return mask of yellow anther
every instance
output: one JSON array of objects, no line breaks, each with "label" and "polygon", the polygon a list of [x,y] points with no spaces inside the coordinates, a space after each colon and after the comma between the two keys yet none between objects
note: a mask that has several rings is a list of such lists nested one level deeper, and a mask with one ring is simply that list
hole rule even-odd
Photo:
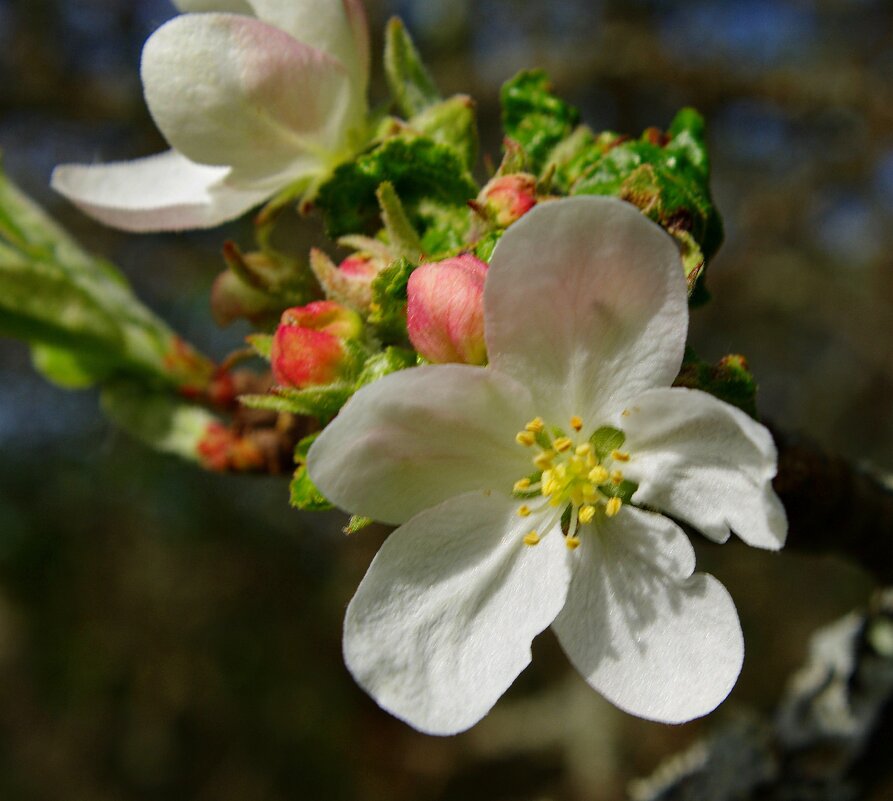
[{"label": "yellow anther", "polygon": [[540,538],[538,534],[534,529],[524,536],[523,541],[525,545],[531,546],[535,546],[540,542]]},{"label": "yellow anther", "polygon": [[553,451],[548,450],[542,452],[536,456],[533,460],[534,465],[541,470],[547,470],[552,467],[552,461],[555,455]]},{"label": "yellow anther", "polygon": [[629,461],[631,455],[627,452],[624,452],[616,449],[611,451],[611,458],[616,461],[625,462]]},{"label": "yellow anther", "polygon": [[604,484],[610,477],[608,470],[603,465],[596,465],[589,473],[587,478],[596,485]]},{"label": "yellow anther", "polygon": [[565,436],[566,437],[560,437],[554,440],[553,445],[554,449],[558,452],[561,453],[566,451],[572,447],[573,443],[571,439]]},{"label": "yellow anther", "polygon": [[543,431],[545,425],[543,419],[539,417],[537,417],[526,423],[525,428],[526,431],[531,432],[535,434],[539,433]]},{"label": "yellow anther", "polygon": [[531,487],[531,482],[529,478],[522,478],[514,483],[513,488],[513,492],[517,493],[526,491]]},{"label": "yellow anther", "polygon": [[587,504],[581,507],[578,514],[578,519],[581,524],[586,524],[591,522],[594,517],[595,511],[595,507]]},{"label": "yellow anther", "polygon": [[574,415],[570,420],[570,424],[573,429],[578,432],[582,429],[583,425],[583,420],[578,416]]},{"label": "yellow anther", "polygon": [[568,464],[572,473],[578,475],[582,474],[585,470],[585,463],[583,459],[577,456],[572,456],[570,459]]},{"label": "yellow anther", "polygon": [[575,536],[570,536],[565,538],[565,544],[567,548],[571,550],[575,550],[581,543],[579,538]]},{"label": "yellow anther", "polygon": [[628,417],[632,414],[631,413],[629,409],[624,409],[621,414],[622,414],[623,417]]},{"label": "yellow anther", "polygon": [[592,446],[589,442],[578,445],[575,450],[575,455],[582,457],[586,457],[592,453]]},{"label": "yellow anther", "polygon": [[531,512],[530,508],[526,505],[523,505],[518,508],[517,513],[520,517],[525,517],[530,516]]},{"label": "yellow anther", "polygon": [[615,485],[619,485],[623,482],[624,478],[622,471],[618,470],[613,470],[610,475],[611,482]]},{"label": "yellow anther", "polygon": [[605,507],[605,514],[609,517],[613,517],[620,511],[622,504],[621,498],[613,497],[607,503]]},{"label": "yellow anther", "polygon": [[591,469],[596,466],[598,462],[594,453],[591,452],[586,455],[586,463],[587,467]]},{"label": "yellow anther", "polygon": [[531,446],[535,443],[535,435],[531,432],[526,430],[517,433],[515,439],[517,443],[526,447]]}]

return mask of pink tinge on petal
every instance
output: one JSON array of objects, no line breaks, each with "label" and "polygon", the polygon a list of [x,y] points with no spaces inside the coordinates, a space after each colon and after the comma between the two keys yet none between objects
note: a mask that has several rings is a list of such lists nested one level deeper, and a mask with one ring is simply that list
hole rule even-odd
[{"label": "pink tinge on petal", "polygon": [[456,362],[470,364],[484,364],[486,360],[486,348],[484,340],[483,292],[487,271],[487,264],[468,253],[454,258],[422,265],[411,274],[408,284],[407,327],[410,340],[417,351],[428,360],[435,363]]}]

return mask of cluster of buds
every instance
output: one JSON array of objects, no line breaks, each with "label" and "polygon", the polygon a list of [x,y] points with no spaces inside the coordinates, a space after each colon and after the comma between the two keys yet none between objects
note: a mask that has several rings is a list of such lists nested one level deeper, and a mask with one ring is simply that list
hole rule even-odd
[{"label": "cluster of buds", "polygon": [[272,342],[271,363],[274,377],[278,385],[297,389],[330,384],[344,378],[352,370],[354,358],[349,345],[361,337],[363,330],[362,320],[356,312],[337,302],[326,300],[284,310]]},{"label": "cluster of buds", "polygon": [[486,363],[486,347],[484,337],[483,292],[488,265],[469,253],[441,261],[424,264],[412,272],[407,285],[407,329],[411,343],[420,355],[434,363],[456,362],[479,365]]}]

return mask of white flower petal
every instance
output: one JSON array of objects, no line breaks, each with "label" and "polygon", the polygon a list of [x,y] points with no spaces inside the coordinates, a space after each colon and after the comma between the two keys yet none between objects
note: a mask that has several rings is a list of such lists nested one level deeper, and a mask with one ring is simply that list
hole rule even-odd
[{"label": "white flower petal", "polygon": [[683,532],[667,518],[625,506],[615,518],[600,518],[597,531],[584,531],[565,607],[552,625],[572,663],[594,689],[620,708],[637,716],[668,723],[684,722],[709,712],[725,699],[737,679],[743,659],[743,641],[735,607],[725,588],[709,574],[691,575],[695,563],[691,546]]},{"label": "white flower petal", "polygon": [[259,19],[283,30],[299,41],[325,52],[334,57],[347,67],[357,85],[358,92],[364,95],[368,79],[369,59],[368,31],[364,8],[361,0],[249,0]]},{"label": "white flower petal", "polygon": [[240,216],[269,197],[271,191],[235,189],[225,184],[228,169],[195,164],[173,150],[165,153],[131,161],[97,165],[60,165],[53,171],[51,186],[89,215],[107,225],[134,232],[171,231],[213,227]]},{"label": "white flower petal", "polygon": [[344,660],[356,680],[383,708],[427,734],[453,734],[479,722],[530,661],[530,641],[550,624],[564,602],[569,576],[566,548],[557,527],[533,548],[522,543],[530,522],[513,515],[515,505],[500,497],[471,492],[418,515],[395,531],[378,552],[347,610],[344,629]]},{"label": "white flower petal", "polygon": [[173,147],[192,160],[204,164],[231,166],[239,176],[236,181],[253,181],[289,174],[297,168],[305,173],[313,162],[321,168],[326,159],[343,147],[347,128],[357,121],[347,70],[329,55],[301,43],[279,29],[249,17],[226,14],[188,14],[173,18],[150,37],[143,51],[141,71],[146,99],[157,125]]},{"label": "white flower petal", "polygon": [[618,417],[616,423],[628,436],[624,447],[634,456],[624,467],[625,476],[640,484],[633,501],[655,507],[691,524],[715,541],[724,542],[732,529],[748,545],[776,550],[784,544],[787,528],[785,510],[770,484],[777,470],[776,449],[768,430],[741,411],[701,391],[679,388],[650,390],[630,401],[626,416]]},{"label": "white flower petal", "polygon": [[675,242],[631,204],[612,198],[586,196],[541,203],[510,227],[497,246],[490,265],[484,296],[486,336],[490,363],[530,388],[535,398],[563,421],[575,414],[594,425],[604,421],[590,419],[650,387],[670,385],[681,365],[688,320],[686,288],[682,265]]},{"label": "white flower petal", "polygon": [[178,10],[183,13],[224,12],[252,15],[253,11],[248,0],[173,0],[173,3]]},{"label": "white flower petal", "polygon": [[486,368],[463,365],[439,365],[413,368],[388,375],[356,393],[314,443],[308,455],[308,469],[313,482],[328,499],[341,508],[388,523],[402,523],[419,512],[456,495],[473,490],[493,490],[501,494],[510,493],[514,482],[533,471],[530,451],[516,444],[514,435],[532,416],[528,392],[510,379]]}]

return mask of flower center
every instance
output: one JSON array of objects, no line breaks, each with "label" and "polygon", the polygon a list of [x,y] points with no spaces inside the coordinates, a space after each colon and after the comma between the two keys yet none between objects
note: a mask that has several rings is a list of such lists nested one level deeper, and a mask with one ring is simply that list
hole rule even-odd
[{"label": "flower center", "polygon": [[[630,453],[621,450],[626,436],[618,429],[602,426],[587,436],[585,422],[576,415],[570,421],[570,434],[557,427],[549,427],[540,416],[528,422],[515,438],[518,445],[531,449],[534,472],[516,481],[513,487],[513,494],[524,501],[517,510],[518,516],[527,517],[548,507],[562,508],[562,527],[567,547],[573,550],[580,545],[580,528],[593,522],[600,513],[610,518],[619,512],[623,503],[629,501],[638,486],[624,478],[622,465],[630,460]],[[532,546],[540,542],[540,534],[532,529],[524,537],[525,544]]]}]

